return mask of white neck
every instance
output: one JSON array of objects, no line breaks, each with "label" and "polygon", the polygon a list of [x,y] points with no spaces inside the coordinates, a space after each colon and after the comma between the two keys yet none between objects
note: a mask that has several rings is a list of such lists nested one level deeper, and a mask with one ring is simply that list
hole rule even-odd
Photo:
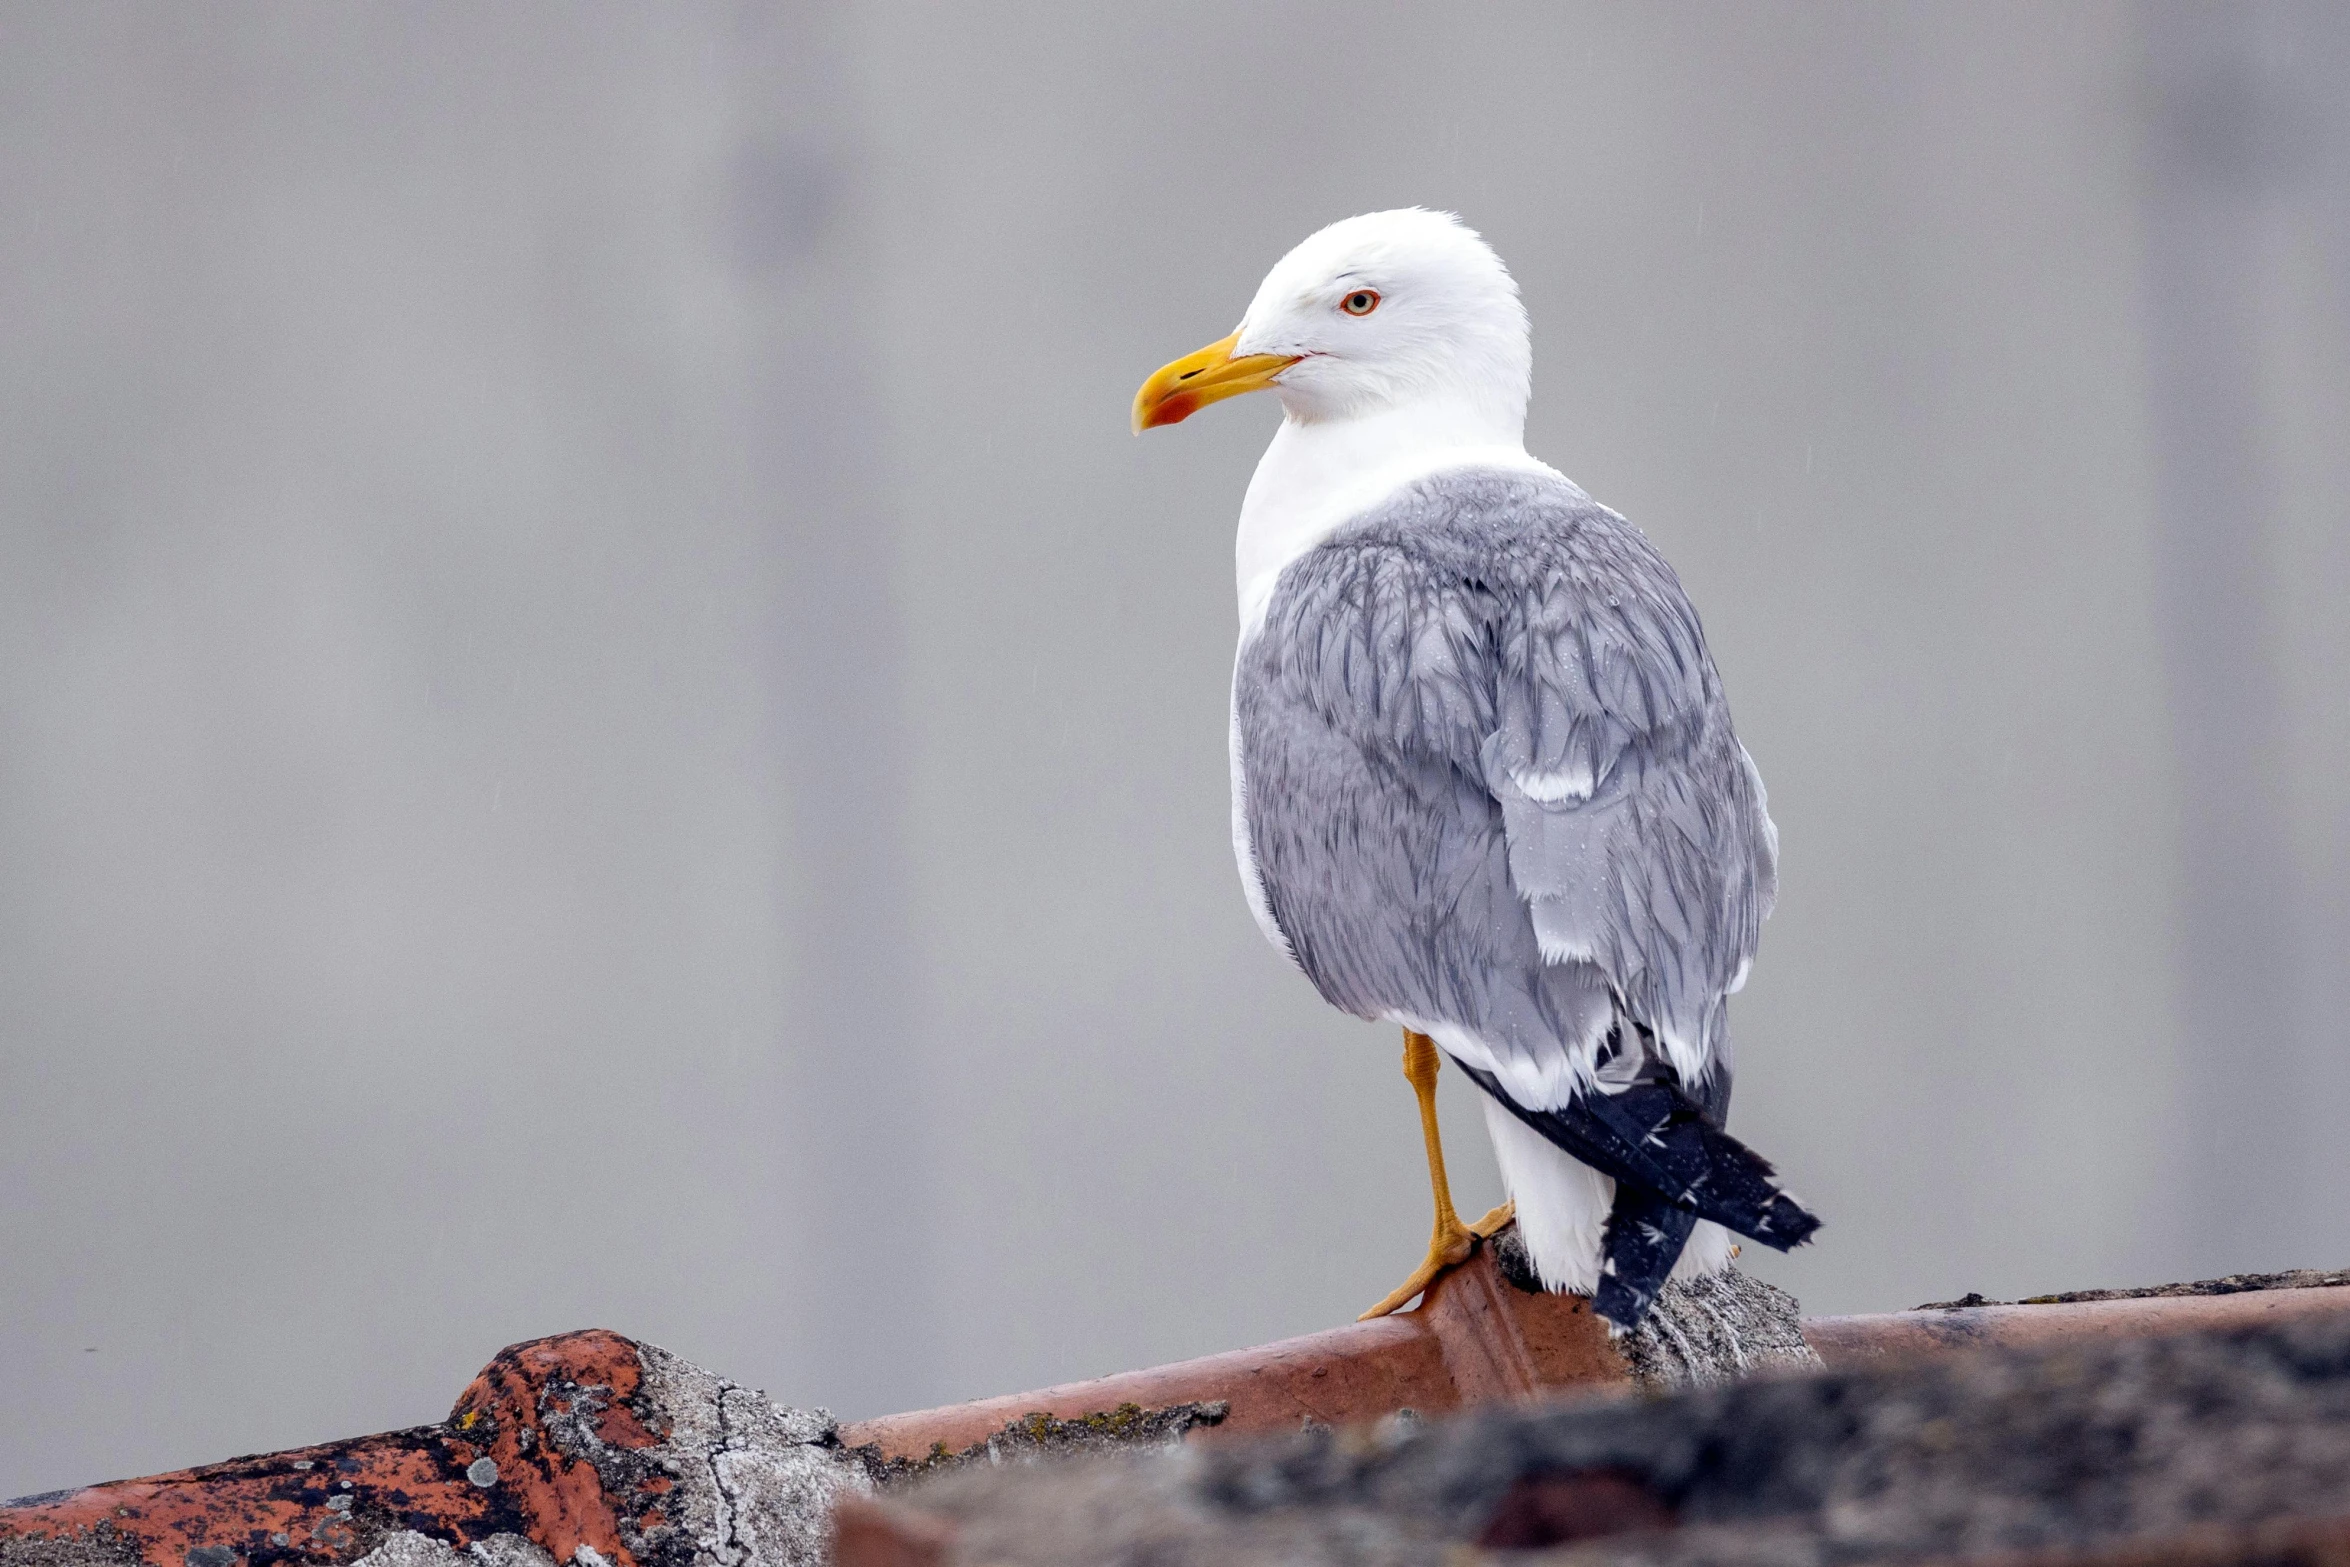
[{"label": "white neck", "polygon": [[1236,578],[1243,640],[1260,626],[1279,573],[1286,565],[1404,485],[1438,471],[1471,465],[1556,472],[1526,454],[1521,425],[1465,400],[1427,400],[1352,418],[1313,421],[1285,418],[1254,473],[1242,506],[1236,543]]}]

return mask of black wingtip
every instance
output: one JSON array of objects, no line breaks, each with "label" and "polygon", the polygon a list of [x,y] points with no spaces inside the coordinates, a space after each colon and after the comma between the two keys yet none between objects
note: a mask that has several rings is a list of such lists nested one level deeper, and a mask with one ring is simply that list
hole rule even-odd
[{"label": "black wingtip", "polygon": [[1620,1182],[1605,1230],[1601,1276],[1593,1297],[1593,1309],[1619,1333],[1632,1331],[1646,1315],[1670,1276],[1698,1219],[1694,1213],[1672,1205],[1655,1192]]},{"label": "black wingtip", "polygon": [[1781,1190],[1765,1206],[1759,1218],[1759,1226],[1768,1233],[1748,1235],[1759,1243],[1784,1253],[1809,1243],[1821,1227],[1821,1220],[1790,1195]]},{"label": "black wingtip", "polygon": [[1560,1109],[1531,1112],[1508,1097],[1492,1074],[1463,1064],[1464,1070],[1490,1095],[1568,1154],[1618,1181],[1604,1244],[1604,1263],[1593,1309],[1622,1331],[1637,1326],[1666,1282],[1697,1219],[1709,1219],[1759,1244],[1785,1253],[1811,1240],[1821,1221],[1781,1187],[1769,1162],[1723,1131],[1675,1083],[1643,1082],[1618,1093],[1587,1092]]},{"label": "black wingtip", "polygon": [[[1620,1182],[1604,1237],[1602,1274],[1592,1298],[1594,1312],[1609,1323],[1612,1335],[1620,1336],[1636,1329],[1655,1304],[1679,1260],[1699,1216],[1646,1189]],[[1821,1222],[1792,1198],[1779,1192],[1760,1216],[1758,1227],[1771,1231],[1760,1242],[1783,1252],[1808,1242]]]}]

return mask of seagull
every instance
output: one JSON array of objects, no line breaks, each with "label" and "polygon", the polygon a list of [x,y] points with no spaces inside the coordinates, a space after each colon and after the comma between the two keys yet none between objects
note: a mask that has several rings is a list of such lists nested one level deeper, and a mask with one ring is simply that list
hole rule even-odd
[{"label": "seagull", "polygon": [[[1786,1251],[1819,1227],[1764,1160],[1722,1130],[1732,1087],[1725,1000],[1743,986],[1775,893],[1777,844],[1760,774],[1739,740],[1694,607],[1647,536],[1524,448],[1531,361],[1529,317],[1497,254],[1455,215],[1416,208],[1355,216],[1315,232],[1272,267],[1233,333],[1153,373],[1132,404],[1137,434],[1247,392],[1270,388],[1285,414],[1242,500],[1235,551],[1240,627],[1231,702],[1232,835],[1241,881],[1259,928],[1337,1009],[1401,1026],[1436,1212],[1427,1258],[1365,1318],[1400,1310],[1512,1220],[1542,1286],[1581,1295],[1619,1334],[1637,1325],[1668,1279],[1717,1272],[1737,1253],[1733,1234]],[[1453,1209],[1435,1112],[1440,1057],[1449,1057],[1478,1089],[1509,1201],[1470,1225]]]}]

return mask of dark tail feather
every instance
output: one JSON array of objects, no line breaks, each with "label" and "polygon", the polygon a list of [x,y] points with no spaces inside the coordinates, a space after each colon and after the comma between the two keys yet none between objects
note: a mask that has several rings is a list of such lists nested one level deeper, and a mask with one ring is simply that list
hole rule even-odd
[{"label": "dark tail feather", "polygon": [[1558,1110],[1529,1110],[1508,1097],[1492,1074],[1457,1062],[1490,1095],[1568,1154],[1619,1182],[1607,1230],[1606,1263],[1595,1311],[1628,1328],[1639,1320],[1675,1262],[1696,1218],[1708,1219],[1761,1244],[1784,1251],[1809,1240],[1820,1221],[1781,1189],[1769,1163],[1722,1130],[1672,1081],[1639,1082],[1615,1094],[1589,1090]]},{"label": "dark tail feather", "polygon": [[[1618,1139],[1634,1143],[1643,1157],[1631,1177],[1671,1203],[1782,1253],[1808,1241],[1821,1222],[1782,1190],[1770,1163],[1708,1120],[1676,1084],[1665,1082],[1641,1083],[1619,1094],[1588,1093],[1556,1116],[1582,1115],[1608,1124]],[[1663,1179],[1648,1177],[1640,1166],[1655,1170]],[[1625,1174],[1607,1169],[1622,1182]]]},{"label": "dark tail feather", "polygon": [[1618,1327],[1629,1331],[1644,1317],[1665,1284],[1699,1216],[1692,1211],[1673,1206],[1648,1188],[1620,1181],[1606,1228],[1601,1276],[1593,1298],[1593,1311]]}]

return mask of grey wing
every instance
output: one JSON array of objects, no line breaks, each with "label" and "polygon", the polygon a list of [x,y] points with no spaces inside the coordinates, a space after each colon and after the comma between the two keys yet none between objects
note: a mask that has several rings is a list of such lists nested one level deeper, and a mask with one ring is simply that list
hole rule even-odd
[{"label": "grey wing", "polygon": [[1759,774],[1737,737],[1697,617],[1669,566],[1636,528],[1596,506],[1569,534],[1505,620],[1495,687],[1495,725],[1481,747],[1482,772],[1505,820],[1512,878],[1528,905],[1545,959],[1589,962],[1604,972],[1632,1017],[1655,1032],[1681,1078],[1695,1087],[1726,1061],[1725,998],[1742,984],[1776,891],[1776,837]]},{"label": "grey wing", "polygon": [[1458,1023],[1494,1052],[1493,1067],[1528,1104],[1562,1104],[1621,1003],[1662,1038],[1677,1070],[1696,1087],[1722,1039],[1722,996],[1739,978],[1772,893],[1774,852],[1759,783],[1735,739],[1695,618],[1667,567],[1636,531],[1559,480],[1481,473],[1427,481],[1286,568],[1261,632],[1243,648],[1235,680],[1235,741],[1245,774],[1249,850],[1271,915],[1298,962],[1332,1003],[1359,1014]]}]

